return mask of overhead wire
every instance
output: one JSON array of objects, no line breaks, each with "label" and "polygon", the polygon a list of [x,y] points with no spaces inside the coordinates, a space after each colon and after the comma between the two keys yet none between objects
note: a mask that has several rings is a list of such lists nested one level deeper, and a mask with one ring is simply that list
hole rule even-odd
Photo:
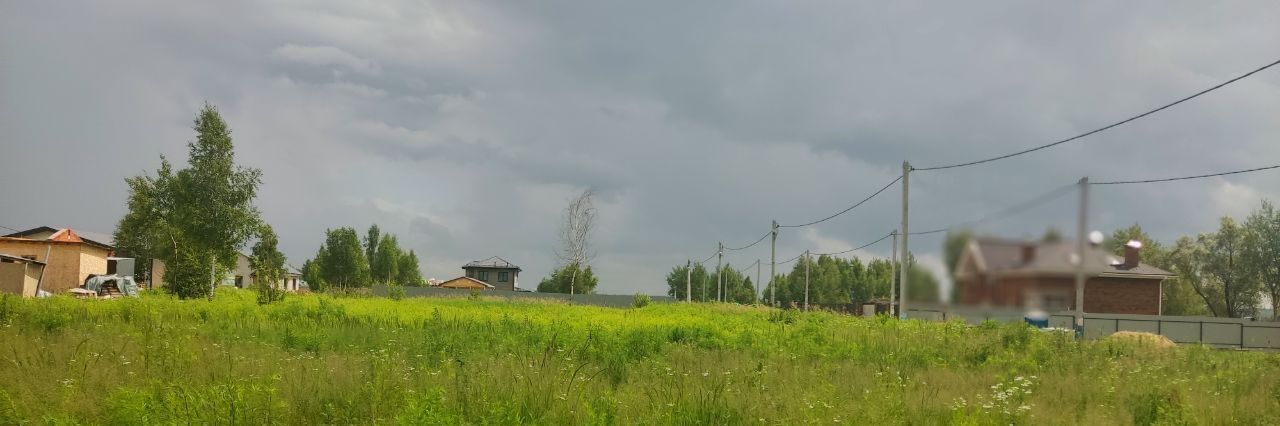
[{"label": "overhead wire", "polygon": [[910,232],[906,235],[927,235],[945,232],[954,229],[958,227],[976,225],[981,223],[1014,215],[1038,206],[1059,197],[1078,186],[1075,184],[1069,184],[1053,189],[1038,196],[1028,200],[985,215],[978,219],[956,223],[946,227],[916,232]]},{"label": "overhead wire", "polygon": [[902,179],[902,176],[898,176],[887,184],[867,197],[853,205],[845,209],[824,218],[803,224],[791,225],[777,225],[781,228],[793,228],[809,226],[821,223],[844,214],[865,203],[878,195]]},{"label": "overhead wire", "polygon": [[1005,159],[1041,150],[1090,136],[1140,119],[1190,100],[1221,88],[1279,64],[1280,60],[1278,60],[1231,79],[1159,107],[1108,125],[1074,136],[1054,142],[1015,152],[985,159],[941,166],[915,168],[911,170],[920,171],[938,170],[970,166]]},{"label": "overhead wire", "polygon": [[772,234],[772,230],[767,232],[755,241],[745,246],[741,247],[734,248],[728,247],[724,247],[725,250],[731,251],[735,251],[744,250],[753,246],[761,242],[766,238]]},{"label": "overhead wire", "polygon": [[856,248],[838,252],[824,253],[811,253],[811,254],[820,256],[827,255],[836,255],[843,254],[863,249],[878,243],[888,238],[895,234],[892,232],[889,233],[876,240]]},{"label": "overhead wire", "polygon": [[1090,185],[1112,185],[1135,184],[1165,182],[1213,177],[1254,172],[1280,168],[1280,165],[1274,165],[1270,166],[1249,169],[1189,176],[1166,178],[1138,180],[1114,181],[1090,182]]}]

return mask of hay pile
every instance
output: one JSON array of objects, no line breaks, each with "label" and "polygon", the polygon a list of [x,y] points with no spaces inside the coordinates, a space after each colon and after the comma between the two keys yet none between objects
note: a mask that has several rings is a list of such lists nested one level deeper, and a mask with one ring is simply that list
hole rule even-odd
[{"label": "hay pile", "polygon": [[1145,332],[1125,331],[1119,331],[1105,338],[1105,340],[1115,342],[1132,344],[1163,349],[1170,349],[1176,347],[1176,343],[1164,336]]}]

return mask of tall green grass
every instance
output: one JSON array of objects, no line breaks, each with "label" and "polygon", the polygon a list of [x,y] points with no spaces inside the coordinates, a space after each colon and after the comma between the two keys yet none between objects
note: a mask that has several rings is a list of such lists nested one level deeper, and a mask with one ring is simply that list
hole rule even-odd
[{"label": "tall green grass", "polygon": [[473,298],[401,300],[294,295],[280,303],[259,306],[252,291],[222,290],[214,301],[182,301],[158,295],[108,301],[0,298],[0,424],[164,424],[185,423],[279,424],[716,424],[879,423],[904,424],[1280,424],[1280,354],[1183,347],[1170,350],[1112,341],[1077,342],[1069,335],[1046,333],[1019,325],[906,322],[717,304],[659,304],[623,309]]}]

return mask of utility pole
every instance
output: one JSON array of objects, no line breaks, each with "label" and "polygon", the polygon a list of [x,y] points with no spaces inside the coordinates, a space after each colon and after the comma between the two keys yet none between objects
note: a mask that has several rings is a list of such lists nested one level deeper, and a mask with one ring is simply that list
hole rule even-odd
[{"label": "utility pole", "polygon": [[810,265],[809,250],[806,250],[804,255],[805,263],[805,286],[804,305],[804,309],[806,312],[809,311],[809,292],[810,270]]},{"label": "utility pole", "polygon": [[890,290],[890,295],[889,316],[896,318],[896,302],[897,284],[898,258],[898,245],[897,241],[898,231],[896,230],[891,233],[893,237],[893,243],[891,263]]},{"label": "utility pole", "polygon": [[723,283],[724,281],[722,265],[723,252],[724,248],[722,242],[718,243],[717,262],[717,274],[718,278],[717,289],[717,300],[721,302],[725,301],[723,298],[724,292]]},{"label": "utility pole", "polygon": [[771,242],[771,275],[769,287],[770,291],[770,306],[776,305],[775,290],[775,284],[773,281],[776,274],[775,270],[776,266],[776,242],[779,226],[775,219],[771,226],[771,233],[772,237]]},{"label": "utility pole", "polygon": [[1081,178],[1079,182],[1080,195],[1078,217],[1077,242],[1077,257],[1075,287],[1076,292],[1075,309],[1075,330],[1078,336],[1082,336],[1084,328],[1084,296],[1085,286],[1086,242],[1088,189],[1089,185],[1088,176]]},{"label": "utility pole", "polygon": [[911,167],[907,161],[904,161],[902,168],[902,215],[901,222],[902,244],[902,261],[900,276],[900,287],[901,295],[899,313],[899,319],[907,319],[908,277],[909,266],[906,261],[909,259],[908,238],[909,233],[908,216],[909,175]]},{"label": "utility pole", "polygon": [[691,275],[692,269],[691,264],[691,260],[687,260],[686,267],[686,302],[691,302]]},{"label": "utility pole", "polygon": [[[704,267],[704,275],[701,281],[700,287],[701,289],[701,297],[700,301],[704,302],[707,301],[706,292],[706,288],[707,274]],[[701,262],[699,265],[701,266]]]}]

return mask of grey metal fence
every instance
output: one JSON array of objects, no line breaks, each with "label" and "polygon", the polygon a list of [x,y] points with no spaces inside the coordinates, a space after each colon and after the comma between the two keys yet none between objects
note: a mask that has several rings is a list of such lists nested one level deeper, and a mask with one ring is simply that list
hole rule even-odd
[{"label": "grey metal fence", "polygon": [[[1202,344],[1223,348],[1280,350],[1280,323],[1231,318],[1111,314],[1085,314],[1084,337],[1090,339],[1102,338],[1118,331],[1135,331],[1162,335],[1177,343],[1190,344]],[[972,308],[921,308],[908,310],[908,317],[932,320],[962,319],[975,324],[989,319],[999,321],[1023,321],[1024,312],[1007,310],[984,310]],[[1067,311],[1050,314],[1049,326],[1070,329],[1074,320],[1074,313]]]},{"label": "grey metal fence", "polygon": [[[561,300],[576,304],[611,307],[631,307],[634,301],[634,295],[578,294],[573,295],[553,293],[498,291],[491,290],[478,292],[481,297],[498,297],[516,300]],[[406,297],[470,297],[471,290],[424,287],[405,287]],[[665,303],[676,302],[674,298],[667,296],[651,296],[652,303]],[[385,286],[375,286],[372,290],[375,295],[383,296],[387,295]]]}]

